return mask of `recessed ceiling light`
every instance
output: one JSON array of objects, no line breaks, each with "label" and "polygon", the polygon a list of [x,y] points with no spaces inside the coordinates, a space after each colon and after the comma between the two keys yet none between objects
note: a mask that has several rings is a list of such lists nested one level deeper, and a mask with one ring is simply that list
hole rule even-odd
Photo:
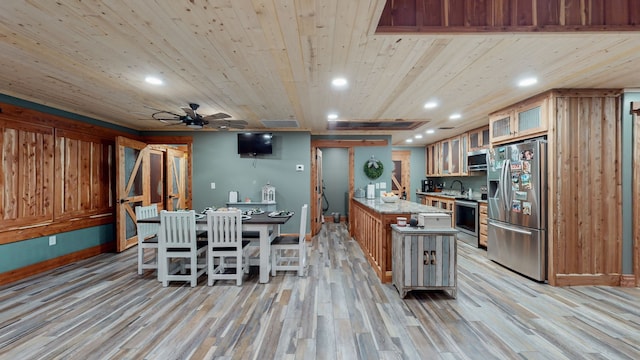
[{"label": "recessed ceiling light", "polygon": [[331,113],[327,115],[327,119],[331,121],[331,120],[335,120],[338,119],[338,114],[335,113]]},{"label": "recessed ceiling light", "polygon": [[145,79],[146,82],[153,85],[162,85],[163,83],[162,79],[152,76],[147,76]]},{"label": "recessed ceiling light", "polygon": [[537,83],[537,78],[533,77],[529,78],[526,78],[519,81],[518,86],[523,87],[525,87],[533,85]]},{"label": "recessed ceiling light", "polygon": [[449,119],[454,120],[459,119],[461,118],[461,114],[457,113],[450,115]]},{"label": "recessed ceiling light", "polygon": [[426,132],[426,134],[432,134],[436,131],[433,129],[428,129]]},{"label": "recessed ceiling light", "polygon": [[413,138],[420,139],[423,137],[421,134],[417,134],[413,136],[415,137]]},{"label": "recessed ceiling light", "polygon": [[408,143],[412,143],[413,141],[413,139],[409,138],[410,139],[406,139],[405,142]]},{"label": "recessed ceiling light", "polygon": [[345,87],[347,84],[347,80],[344,78],[334,78],[332,81],[332,85],[335,87]]},{"label": "recessed ceiling light", "polygon": [[437,102],[433,101],[430,101],[424,104],[424,106],[425,109],[430,109],[434,108],[438,106]]}]

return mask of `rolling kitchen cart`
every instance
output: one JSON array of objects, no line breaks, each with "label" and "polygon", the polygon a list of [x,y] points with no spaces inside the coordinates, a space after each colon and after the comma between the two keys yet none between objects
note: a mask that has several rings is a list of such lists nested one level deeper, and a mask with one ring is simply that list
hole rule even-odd
[{"label": "rolling kitchen cart", "polygon": [[455,299],[457,295],[457,246],[456,235],[458,231],[452,228],[439,228],[400,226],[392,224],[392,282],[403,299],[410,290],[445,290]]}]

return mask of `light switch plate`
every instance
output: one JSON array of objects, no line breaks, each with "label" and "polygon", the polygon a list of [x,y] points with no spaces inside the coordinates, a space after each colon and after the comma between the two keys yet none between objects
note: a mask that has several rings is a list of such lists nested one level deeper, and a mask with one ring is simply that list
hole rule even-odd
[{"label": "light switch plate", "polygon": [[57,245],[56,244],[56,236],[49,236],[49,246]]},{"label": "light switch plate", "polygon": [[211,189],[215,189],[216,187],[216,186],[215,182],[211,182]]},{"label": "light switch plate", "polygon": [[381,182],[380,185],[380,189],[386,189],[386,182]]}]

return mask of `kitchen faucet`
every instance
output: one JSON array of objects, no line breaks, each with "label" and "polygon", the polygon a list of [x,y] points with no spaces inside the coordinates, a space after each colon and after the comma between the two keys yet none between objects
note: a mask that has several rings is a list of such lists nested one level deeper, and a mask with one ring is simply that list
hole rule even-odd
[{"label": "kitchen faucet", "polygon": [[460,191],[461,195],[464,194],[464,187],[461,181],[459,180],[453,180],[450,186],[450,189],[453,190],[453,187],[454,183],[458,182],[460,185]]}]

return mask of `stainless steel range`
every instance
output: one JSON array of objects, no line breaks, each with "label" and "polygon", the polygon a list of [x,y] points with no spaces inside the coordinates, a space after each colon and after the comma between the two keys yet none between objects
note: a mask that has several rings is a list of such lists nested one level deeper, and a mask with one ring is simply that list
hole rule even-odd
[{"label": "stainless steel range", "polygon": [[455,228],[461,232],[458,237],[458,239],[477,247],[479,246],[478,238],[479,228],[479,223],[478,202],[470,199],[456,199],[455,204]]}]

